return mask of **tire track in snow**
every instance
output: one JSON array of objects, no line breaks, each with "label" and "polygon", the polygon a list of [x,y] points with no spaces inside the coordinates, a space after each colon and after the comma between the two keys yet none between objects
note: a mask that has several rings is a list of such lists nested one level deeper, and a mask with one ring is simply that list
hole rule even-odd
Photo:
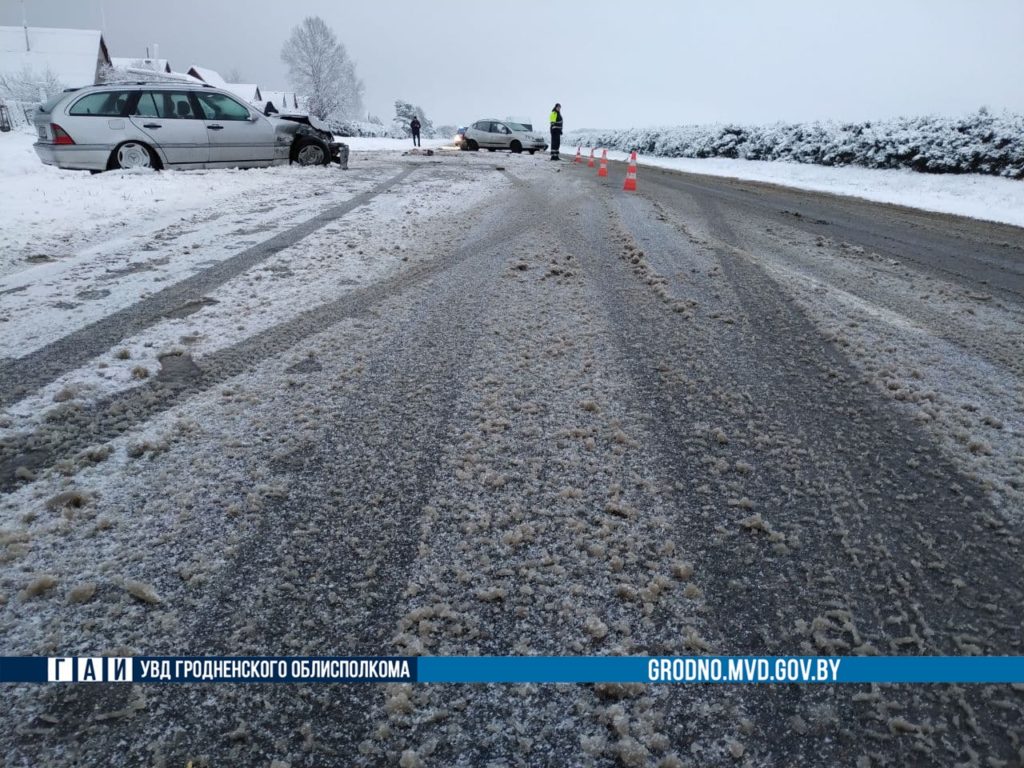
[{"label": "tire track in snow", "polygon": [[8,361],[0,366],[0,408],[13,403],[25,395],[109,349],[120,340],[141,331],[188,304],[201,301],[205,292],[224,283],[323,227],[344,216],[399,183],[415,171],[418,166],[411,166],[389,179],[341,204],[320,213],[310,219],[153,294],[147,298],[73,332],[54,342],[23,357]]},{"label": "tire track in snow", "polygon": [[[252,419],[242,463],[270,495],[251,506],[233,484],[198,495],[203,513],[220,519],[226,506],[236,526],[216,567],[191,563],[201,559],[178,534],[164,557],[186,563],[179,584],[168,587],[167,568],[150,560],[151,578],[180,617],[174,632],[147,643],[147,652],[287,654],[380,653],[389,646],[418,542],[414,534],[450,428],[454,404],[462,395],[465,364],[483,331],[479,318],[499,302],[500,285],[487,267],[491,252],[516,241],[507,208],[423,237],[438,250],[461,237],[463,246],[440,268],[436,262],[374,304],[374,320],[342,333],[325,332],[307,342],[310,354],[282,371],[265,373],[257,383],[239,384],[232,418]],[[124,765],[147,761],[150,752],[173,765],[210,753],[226,764],[253,764],[253,753],[281,754],[291,750],[323,760],[356,753],[356,738],[367,734],[369,701],[379,694],[374,686],[296,686],[260,687],[260,696],[248,698],[251,687],[170,686],[147,694],[146,717],[96,726],[96,712],[131,710],[136,696],[128,687],[100,686],[70,698],[61,690],[41,691],[36,711],[61,713],[63,747],[93,755],[119,754]],[[200,405],[193,418],[211,421],[222,407],[215,402]],[[22,735],[21,748],[34,755],[30,734]],[[158,484],[163,471],[140,482],[143,487]],[[239,447],[231,441],[223,448],[238,461]],[[345,703],[342,717],[335,711],[339,700]],[[217,712],[210,712],[211,697],[217,701]],[[309,734],[303,745],[296,733]]]},{"label": "tire track in snow", "polygon": [[12,437],[0,444],[0,492],[8,492],[17,486],[20,472],[44,469],[89,447],[113,439],[199,391],[203,391],[252,367],[259,362],[289,349],[307,337],[325,330],[341,320],[365,313],[382,300],[443,272],[459,262],[510,237],[517,230],[513,224],[502,222],[485,232],[479,229],[456,251],[444,251],[434,259],[419,263],[371,285],[353,288],[334,301],[311,308],[289,320],[204,357],[199,367],[189,358],[163,358],[173,365],[177,363],[182,369],[101,401],[90,409],[70,408],[33,433]]},{"label": "tire track in snow", "polygon": [[[369,359],[341,387],[338,412],[292,403],[287,413],[325,436],[278,456],[277,474],[309,489],[265,508],[268,529],[283,536],[276,545],[239,549],[240,572],[211,593],[223,604],[200,614],[213,647],[334,651],[331,641],[385,653],[391,636],[398,650],[437,652],[733,652],[824,653],[865,644],[901,652],[1020,652],[1019,534],[1008,527],[991,528],[974,489],[879,397],[857,389],[847,363],[738,248],[703,247],[622,197],[600,206],[562,174],[551,192],[536,192],[490,244],[409,287],[426,299],[398,330],[386,324],[398,290],[369,306],[395,335],[359,349]],[[79,717],[95,716],[94,703],[124,703],[124,720],[71,721],[14,736],[36,762],[180,763],[202,754],[212,764],[259,765],[277,756],[298,765],[663,765],[924,765],[1014,760],[1021,741],[1020,693],[1003,687],[601,686],[462,686],[370,687],[170,686],[146,691],[145,718],[136,713],[129,689],[67,703]],[[375,503],[398,515],[379,541],[366,537],[360,516]],[[309,373],[321,393],[351,364]],[[712,209],[697,209],[691,216],[727,237]],[[403,340],[403,331],[432,352],[421,356]],[[68,689],[48,688],[39,696],[57,701]],[[346,515],[331,517],[331,502],[346,505]],[[385,487],[363,504],[380,477]]]},{"label": "tire track in snow", "polygon": [[[655,281],[648,290],[662,298],[662,314],[636,311],[645,304],[625,295],[611,303],[619,308],[617,328],[633,327],[625,346],[639,352],[636,371],[642,396],[665,431],[664,454],[684,459],[674,475],[703,475],[707,522],[701,529],[725,528],[708,542],[697,572],[707,570],[711,631],[730,640],[723,653],[849,653],[857,646],[886,653],[969,653],[977,640],[987,653],[1018,653],[1022,634],[1012,617],[1021,604],[1021,579],[1005,580],[1019,535],[1004,529],[993,530],[979,490],[942,459],[924,436],[879,399],[849,386],[856,378],[850,366],[791,305],[776,285],[731,248],[712,248],[718,268],[687,269],[676,283]],[[981,710],[993,692],[972,689],[963,697],[954,685],[930,694],[914,688],[859,699],[813,690],[799,707],[785,705],[786,693],[758,688],[743,699],[756,712],[751,749],[769,749],[778,739],[788,742],[786,754],[820,760],[820,744],[806,738],[816,702],[848,711],[861,725],[837,729],[836,759],[857,759],[863,734],[902,753],[922,748],[962,757],[974,750],[1004,757],[1013,753],[1013,715],[994,707],[984,728],[947,716],[960,699]],[[652,262],[662,267],[673,236],[657,230],[655,214],[639,215],[631,201],[621,203],[628,224],[639,231],[649,257],[640,278],[650,280]],[[897,743],[890,728],[895,711],[909,723],[938,719],[961,743],[940,745],[927,726]],[[720,303],[690,309],[689,331],[671,319],[681,297],[717,295]],[[695,440],[678,418],[687,413],[705,426]],[[710,225],[727,239],[712,203],[703,202]],[[610,298],[623,289],[623,281],[609,280]],[[780,713],[796,710],[799,721],[780,720]],[[659,344],[635,344],[635,334]],[[995,614],[981,607],[991,599]]]},{"label": "tire track in snow", "polygon": [[[669,527],[663,491],[651,481],[638,414],[623,409],[625,382],[605,326],[593,315],[594,298],[584,275],[593,268],[585,239],[560,231],[580,206],[560,183],[556,192],[525,189],[534,209],[528,237],[509,246],[490,270],[506,286],[485,322],[481,342],[468,366],[466,395],[459,404],[461,432],[450,444],[421,525],[417,559],[406,591],[407,610],[398,627],[397,647],[404,652],[438,654],[569,654],[668,653],[685,643],[699,649],[703,630],[700,595],[683,546]],[[389,686],[374,715],[378,725],[360,745],[362,765],[424,762],[443,765],[524,764],[630,764],[656,756],[678,760],[637,686]],[[571,202],[552,216],[556,200]]]}]

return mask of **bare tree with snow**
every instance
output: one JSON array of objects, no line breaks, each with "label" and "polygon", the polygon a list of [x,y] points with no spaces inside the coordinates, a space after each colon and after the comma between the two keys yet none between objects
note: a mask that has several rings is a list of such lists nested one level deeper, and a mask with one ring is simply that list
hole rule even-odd
[{"label": "bare tree with snow", "polygon": [[303,95],[310,114],[322,119],[330,117],[347,118],[361,114],[364,85],[357,75],[355,65],[331,29],[321,17],[307,17],[302,23],[294,28],[282,50],[281,57],[288,67],[292,86],[299,93]]},{"label": "bare tree with snow", "polygon": [[48,67],[42,71],[35,70],[28,66],[24,66],[20,71],[0,73],[0,96],[22,103],[37,103],[61,92],[66,87],[60,80]]}]

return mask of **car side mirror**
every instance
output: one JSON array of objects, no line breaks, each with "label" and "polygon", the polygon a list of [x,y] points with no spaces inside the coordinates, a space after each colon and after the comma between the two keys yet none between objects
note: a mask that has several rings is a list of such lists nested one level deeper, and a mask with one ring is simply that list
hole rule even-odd
[{"label": "car side mirror", "polygon": [[251,122],[256,122],[258,119],[258,115],[251,111],[249,113],[248,121]]}]

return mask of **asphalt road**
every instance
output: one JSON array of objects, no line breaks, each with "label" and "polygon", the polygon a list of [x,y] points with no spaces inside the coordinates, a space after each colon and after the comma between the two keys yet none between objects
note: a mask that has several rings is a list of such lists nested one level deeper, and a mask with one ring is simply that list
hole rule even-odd
[{"label": "asphalt road", "polygon": [[[465,216],[440,217],[417,233],[416,253],[404,268],[179,371],[0,444],[3,490],[24,488],[18,467],[77,478],[83,449],[176,418],[172,438],[115,468],[121,491],[83,504],[94,516],[70,517],[62,539],[28,538],[25,546],[98,565],[96,598],[70,606],[60,597],[16,598],[20,549],[5,558],[4,652],[302,655],[359,654],[1022,654],[1024,630],[1022,411],[1024,407],[1024,230],[765,185],[641,169],[639,194],[621,192],[621,168],[605,183],[580,166],[459,156],[460,172],[493,176],[495,190]],[[9,698],[0,747],[6,765],[392,765],[412,766],[615,765],[1017,765],[1024,761],[1024,690],[1019,686],[295,686],[19,687]],[[159,604],[140,604],[116,586],[124,561],[160,594]],[[106,541],[102,519],[135,521],[142,534]],[[448,169],[421,167],[395,181],[415,186]],[[62,364],[56,349],[32,353],[50,376]],[[135,331],[147,322],[144,307],[121,315]],[[99,350],[119,326],[110,320],[91,343]],[[19,383],[0,375],[5,403]]]}]

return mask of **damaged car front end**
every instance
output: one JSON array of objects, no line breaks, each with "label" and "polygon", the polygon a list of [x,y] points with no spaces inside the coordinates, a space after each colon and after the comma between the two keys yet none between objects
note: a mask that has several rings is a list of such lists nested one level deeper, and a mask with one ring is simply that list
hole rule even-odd
[{"label": "damaged car front end", "polygon": [[295,164],[304,165],[326,165],[337,162],[343,170],[348,168],[349,148],[346,144],[337,141],[327,125],[313,116],[301,114],[279,114],[270,118],[274,124],[278,135],[291,137],[290,161]]}]

